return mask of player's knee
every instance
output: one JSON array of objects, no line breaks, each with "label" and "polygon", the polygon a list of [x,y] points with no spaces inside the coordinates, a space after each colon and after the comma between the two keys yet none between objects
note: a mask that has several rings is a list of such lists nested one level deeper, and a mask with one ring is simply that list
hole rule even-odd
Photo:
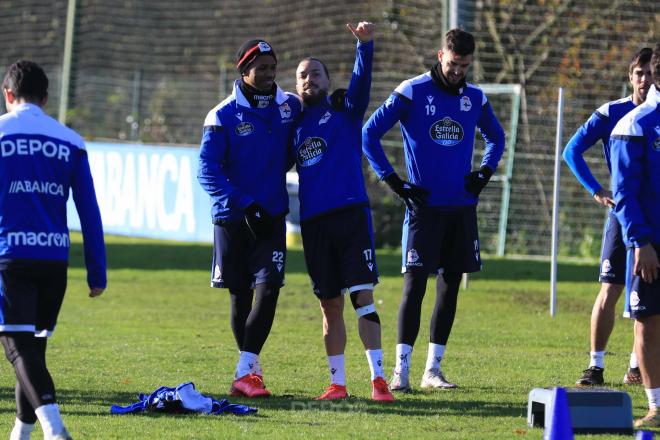
[{"label": "player's knee", "polygon": [[352,294],[351,297],[352,304],[355,310],[358,319],[363,318],[368,321],[380,324],[380,320],[375,307],[371,291],[369,295],[364,294],[356,295]]},{"label": "player's knee", "polygon": [[459,272],[449,271],[445,271],[441,274],[444,280],[450,290],[457,289],[460,285],[461,280],[464,273]]},{"label": "player's knee", "polygon": [[281,287],[265,283],[264,283],[256,285],[255,291],[256,301],[264,303],[271,303],[276,304],[279,296],[280,288]]},{"label": "player's knee", "polygon": [[427,279],[429,275],[420,271],[413,271],[404,273],[403,292],[403,296],[406,297],[423,298],[425,292]]},{"label": "player's knee", "polygon": [[621,295],[624,286],[617,284],[603,283],[599,292],[602,301],[611,305],[615,305]]},{"label": "player's knee", "polygon": [[373,294],[373,290],[360,290],[362,291],[351,292],[350,295],[351,302],[354,308],[355,309],[370,304],[374,303]]},{"label": "player's knee", "polygon": [[0,336],[7,360],[13,365],[20,359],[30,359],[36,355],[37,351],[36,340],[33,335],[29,334],[15,333],[16,334],[9,333]]},{"label": "player's knee", "polygon": [[320,307],[324,316],[329,319],[335,319],[339,317],[343,317],[343,298],[340,296],[328,299],[320,299]]}]

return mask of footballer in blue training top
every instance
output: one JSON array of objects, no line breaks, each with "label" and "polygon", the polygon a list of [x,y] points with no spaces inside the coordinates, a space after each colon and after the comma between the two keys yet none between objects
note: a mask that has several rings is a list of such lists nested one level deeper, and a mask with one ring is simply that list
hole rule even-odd
[{"label": "footballer in blue training top", "polygon": [[628,248],[628,288],[631,316],[635,318],[636,350],[649,407],[647,415],[634,423],[636,428],[660,428],[660,343],[660,263],[658,258],[660,248],[660,43],[655,48],[650,62],[653,83],[644,102],[621,119],[612,131],[610,138],[610,148],[612,171],[612,189],[616,206],[614,210],[622,227],[624,240]]},{"label": "footballer in blue training top", "polygon": [[[615,207],[611,191],[600,184],[591,172],[583,156],[586,151],[600,140],[603,145],[604,157],[609,170],[611,171],[609,144],[610,134],[615,125],[622,117],[644,101],[651,84],[650,60],[653,51],[649,48],[643,48],[634,55],[629,66],[629,79],[634,92],[628,97],[603,104],[591,116],[575,133],[566,146],[563,156],[573,173],[599,204],[609,208]],[[599,280],[602,284],[594,305],[591,318],[591,333],[590,364],[576,383],[579,386],[599,386],[604,384],[604,357],[607,342],[612,331],[615,320],[615,307],[625,284],[626,252],[622,236],[621,228],[613,212],[609,211],[603,234]],[[634,349],[630,357],[630,364],[623,380],[626,384],[641,384],[641,378]],[[627,301],[623,316],[629,316]]]},{"label": "footballer in blue training top", "polygon": [[38,419],[45,438],[70,439],[59,412],[53,380],[46,366],[47,339],[54,331],[67,286],[67,271],[70,245],[66,206],[70,190],[79,216],[84,242],[84,252],[90,298],[100,296],[106,287],[106,258],[102,224],[84,142],[80,135],[49,116],[42,110],[48,99],[48,79],[42,68],[32,61],[20,60],[10,66],[2,83],[2,90],[8,112],[0,117],[0,339],[7,358],[13,365],[17,379],[15,392],[17,409],[16,420],[10,439],[28,439]]},{"label": "footballer in blue training top", "polygon": [[361,163],[361,126],[369,101],[374,45],[373,40],[374,24],[361,22],[356,26],[346,25],[358,40],[356,58],[348,90],[339,89],[329,97],[328,92],[330,80],[326,66],[317,58],[306,58],[300,62],[296,72],[297,91],[304,104],[304,110],[300,119],[296,122],[291,154],[299,176],[299,191],[302,238],[306,262],[314,292],[320,300],[324,323],[324,339],[330,373],[331,384],[317,400],[334,400],[347,398],[344,357],[346,334],[343,313],[344,300],[342,293],[348,293],[358,318],[358,327],[371,370],[372,398],[379,401],[394,401],[383,375],[380,320],[374,306],[373,289],[378,280],[370,212]]},{"label": "footballer in blue training top", "polygon": [[230,394],[251,397],[266,396],[270,394],[265,388],[258,356],[271,328],[280,288],[284,282],[284,270],[286,254],[284,217],[288,211],[288,197],[286,189],[286,173],[288,157],[288,143],[291,138],[293,122],[302,106],[295,95],[282,91],[275,83],[277,60],[274,50],[265,40],[256,39],[247,41],[239,48],[236,59],[241,78],[235,82],[232,94],[210,111],[205,119],[199,157],[198,180],[212,200],[212,220],[214,224],[214,254],[212,266],[211,283],[212,287],[229,289],[231,300],[231,325],[240,354]]},{"label": "footballer in blue training top", "polygon": [[[404,282],[402,302],[399,311],[395,370],[390,385],[390,389],[404,392],[410,389],[408,374],[412,349],[419,330],[422,300],[429,275],[437,275],[437,298],[431,321],[431,334],[426,368],[421,387],[452,388],[457,387],[445,379],[440,366],[454,318],[460,281],[463,273],[479,271],[481,267],[476,215],[478,196],[493,174],[504,151],[505,135],[483,91],[465,80],[475,47],[473,35],[460,29],[453,29],[446,33],[443,46],[438,52],[438,63],[428,72],[401,83],[387,100],[372,115],[363,128],[363,149],[378,177],[385,181],[407,206],[402,241]],[[408,180],[404,181],[396,174],[384,153],[379,139],[398,122],[400,122]],[[485,151],[479,170],[470,171],[475,133],[478,128],[485,142]]]}]

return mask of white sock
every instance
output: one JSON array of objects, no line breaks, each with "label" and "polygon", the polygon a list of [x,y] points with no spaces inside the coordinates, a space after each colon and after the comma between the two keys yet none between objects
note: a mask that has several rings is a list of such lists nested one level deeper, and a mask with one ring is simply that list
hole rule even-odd
[{"label": "white sock", "polygon": [[345,367],[345,358],[344,354],[338,354],[340,355],[327,356],[327,360],[330,374],[330,380],[332,384],[346,386]]},{"label": "white sock", "polygon": [[590,362],[589,367],[593,367],[604,368],[604,359],[605,351],[595,351],[590,352]]},{"label": "white sock", "polygon": [[653,389],[645,389],[646,394],[647,394],[649,405],[649,409],[653,410],[654,409],[658,408],[660,404],[660,388],[655,388]]},{"label": "white sock", "polygon": [[260,376],[263,376],[263,371],[260,362],[259,356],[257,354],[257,358],[256,361],[254,365],[253,373]]},{"label": "white sock", "polygon": [[446,346],[432,343],[429,343],[426,365],[425,370],[440,370],[440,364],[444,354]]},{"label": "white sock", "polygon": [[366,350],[366,354],[368,361],[371,373],[371,380],[373,381],[378,377],[385,378],[382,359],[382,349],[375,349],[373,350]]},{"label": "white sock", "polygon": [[30,440],[30,436],[32,431],[34,430],[35,424],[31,424],[25,423],[20,420],[16,418],[14,427],[10,434],[9,440]]},{"label": "white sock", "polygon": [[630,356],[629,367],[632,368],[639,368],[639,365],[636,354],[635,352],[632,352]]},{"label": "white sock", "polygon": [[54,437],[63,433],[64,427],[60,413],[59,408],[57,404],[46,404],[48,405],[43,405],[35,409],[35,412],[40,423],[44,435],[44,439],[48,439]]},{"label": "white sock", "polygon": [[396,344],[396,356],[395,371],[400,373],[403,372],[408,372],[409,370],[413,348],[412,346],[405,344]]},{"label": "white sock", "polygon": [[235,378],[237,379],[254,372],[255,365],[258,361],[258,356],[257,354],[245,351],[241,351],[236,369]]}]

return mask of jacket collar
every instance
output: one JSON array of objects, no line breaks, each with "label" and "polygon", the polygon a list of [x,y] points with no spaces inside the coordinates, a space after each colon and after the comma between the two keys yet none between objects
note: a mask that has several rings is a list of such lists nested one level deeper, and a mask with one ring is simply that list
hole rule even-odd
[{"label": "jacket collar", "polygon": [[[237,104],[243,107],[252,108],[249,103],[247,99],[243,94],[240,89],[240,80],[235,80],[233,90],[232,97],[236,100]],[[288,98],[285,92],[277,85],[275,96],[275,103],[278,105],[282,105]]]}]

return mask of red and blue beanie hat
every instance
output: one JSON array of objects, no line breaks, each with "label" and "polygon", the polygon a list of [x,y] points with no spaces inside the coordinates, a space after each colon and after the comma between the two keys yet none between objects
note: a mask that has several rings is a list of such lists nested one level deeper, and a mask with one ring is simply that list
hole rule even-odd
[{"label": "red and blue beanie hat", "polygon": [[237,62],[236,67],[241,74],[246,71],[251,63],[260,55],[271,55],[277,63],[277,59],[275,53],[269,43],[261,39],[254,39],[246,42],[241,46],[237,52]]}]

